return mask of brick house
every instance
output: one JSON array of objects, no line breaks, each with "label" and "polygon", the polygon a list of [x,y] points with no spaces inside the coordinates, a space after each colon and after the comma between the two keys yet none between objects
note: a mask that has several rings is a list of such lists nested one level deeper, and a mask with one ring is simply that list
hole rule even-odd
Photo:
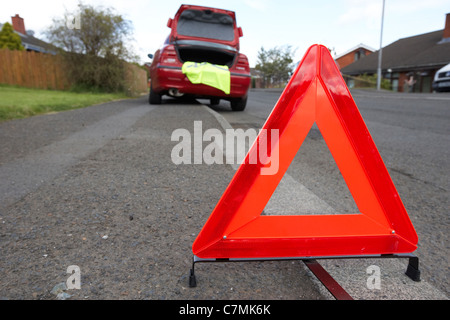
[{"label": "brick house", "polygon": [[56,49],[50,44],[35,37],[33,31],[27,31],[25,28],[24,19],[17,14],[11,18],[12,24],[14,31],[21,37],[22,43],[26,51],[32,51],[46,53],[56,54]]},{"label": "brick house", "polygon": [[350,49],[345,52],[334,57],[334,59],[336,63],[340,69],[343,68],[352,63],[359,60],[365,56],[369,55],[375,51],[376,50],[362,43]]},{"label": "brick house", "polygon": [[[382,76],[390,81],[392,90],[399,92],[432,92],[432,82],[436,71],[450,62],[450,13],[446,14],[445,28],[440,30],[410,37],[400,39],[383,48],[382,55]],[[341,68],[342,75],[357,76],[364,74],[372,75],[377,73],[378,63],[378,51]],[[412,85],[408,85],[408,81],[410,81]]]}]

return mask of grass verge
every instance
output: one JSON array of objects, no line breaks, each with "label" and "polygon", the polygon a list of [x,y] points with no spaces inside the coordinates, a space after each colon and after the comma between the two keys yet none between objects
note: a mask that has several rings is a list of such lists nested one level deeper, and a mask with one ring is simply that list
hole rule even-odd
[{"label": "grass verge", "polygon": [[56,112],[86,107],[96,104],[115,100],[128,98],[125,94],[97,93],[80,93],[64,91],[60,91],[33,89],[8,86],[0,86],[0,121],[22,118],[45,113]]}]

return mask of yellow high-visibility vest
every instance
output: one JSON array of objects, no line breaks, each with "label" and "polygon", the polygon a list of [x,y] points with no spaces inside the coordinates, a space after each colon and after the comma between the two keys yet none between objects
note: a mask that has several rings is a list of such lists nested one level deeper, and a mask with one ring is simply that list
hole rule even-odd
[{"label": "yellow high-visibility vest", "polygon": [[185,62],[182,67],[182,72],[187,76],[191,83],[196,84],[203,84],[211,86],[218,89],[222,91],[226,94],[230,94],[230,72],[228,66],[218,65],[212,64],[205,62],[200,63],[196,62]]}]

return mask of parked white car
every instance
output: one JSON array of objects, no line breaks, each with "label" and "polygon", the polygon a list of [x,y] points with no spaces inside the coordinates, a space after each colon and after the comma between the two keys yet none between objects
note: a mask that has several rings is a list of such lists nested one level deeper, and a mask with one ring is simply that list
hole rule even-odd
[{"label": "parked white car", "polygon": [[439,92],[446,91],[450,91],[450,63],[440,69],[436,72],[432,86],[434,91]]}]

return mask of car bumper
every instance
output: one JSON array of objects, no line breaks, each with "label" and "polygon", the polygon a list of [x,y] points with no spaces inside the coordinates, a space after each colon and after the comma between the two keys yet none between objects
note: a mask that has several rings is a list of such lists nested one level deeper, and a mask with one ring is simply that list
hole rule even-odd
[{"label": "car bumper", "polygon": [[152,87],[155,92],[161,94],[167,93],[169,89],[176,89],[181,93],[198,97],[217,97],[225,99],[245,97],[247,94],[250,86],[251,80],[250,74],[240,73],[234,72],[230,70],[231,75],[230,88],[230,94],[226,94],[222,91],[213,87],[201,84],[194,84],[190,82],[186,75],[182,73],[181,67],[173,66],[165,66],[161,65],[156,68],[156,75],[152,74]]},{"label": "car bumper", "polygon": [[439,91],[450,91],[450,80],[447,80],[443,81],[439,81],[433,82],[432,86],[434,90]]}]

